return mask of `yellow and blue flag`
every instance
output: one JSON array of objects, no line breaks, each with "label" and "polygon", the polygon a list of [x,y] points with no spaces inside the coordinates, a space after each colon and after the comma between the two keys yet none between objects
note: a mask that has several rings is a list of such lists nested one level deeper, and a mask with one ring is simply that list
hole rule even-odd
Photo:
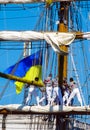
[{"label": "yellow and blue flag", "polygon": [[[25,79],[32,81],[35,81],[35,77],[36,78],[40,79],[38,81],[38,83],[43,83],[42,80],[42,62],[41,51],[39,51],[23,59],[14,65],[8,68],[5,72],[7,74],[11,74],[22,78]],[[24,83],[18,81],[14,81],[14,82],[16,86],[16,93],[19,94],[21,92],[24,85]]]}]

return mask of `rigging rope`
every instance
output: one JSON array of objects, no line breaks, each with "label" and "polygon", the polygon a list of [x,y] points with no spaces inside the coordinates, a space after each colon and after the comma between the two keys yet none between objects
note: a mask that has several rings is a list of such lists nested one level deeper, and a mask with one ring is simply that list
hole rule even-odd
[{"label": "rigging rope", "polygon": [[50,64],[49,63],[50,67],[50,73],[52,73],[52,69],[54,61],[54,54],[52,50],[52,48],[50,48],[50,54],[49,58],[50,56],[49,60]]},{"label": "rigging rope", "polygon": [[71,52],[71,58],[73,66],[73,67],[75,71],[76,76],[79,88],[82,98],[84,104],[86,107],[86,105],[83,94],[82,93],[80,82],[78,76],[78,75],[74,61],[74,60]]},{"label": "rigging rope", "polygon": [[[87,84],[87,88],[88,100],[88,105],[89,103],[89,89],[88,85],[89,87],[88,79],[90,75],[89,74],[89,63],[87,55],[84,54],[87,54],[83,52],[85,52],[85,48],[84,44],[81,44],[82,46],[83,57],[84,57],[85,68],[86,72],[85,70],[86,78],[86,80],[83,86],[86,86]],[[86,51],[87,53],[87,48]],[[86,46],[86,43],[85,44]]]},{"label": "rigging rope", "polygon": [[57,54],[55,52],[54,60],[55,64],[54,62],[55,67],[54,70],[55,68],[54,72],[54,76],[55,78],[58,74],[58,65]]},{"label": "rigging rope", "polygon": [[[76,13],[78,13],[80,15],[77,22],[79,22],[80,19],[80,16],[81,16],[81,17],[85,25],[86,25],[87,28],[87,19],[84,16],[86,15],[82,15],[82,13],[81,13],[81,8],[79,6],[77,6],[75,2],[72,2],[74,10],[78,11]],[[82,25],[82,23],[79,23],[79,26],[78,27],[79,28],[79,26],[81,26]],[[81,20],[80,22],[82,22]],[[82,28],[81,29],[82,30]],[[77,17],[76,18],[77,18]],[[77,24],[78,24],[78,23]],[[80,29],[79,29],[80,30]]]},{"label": "rigging rope", "polygon": [[40,16],[37,22],[36,23],[35,28],[34,26],[34,30],[38,30],[37,29],[38,26],[39,30],[41,29],[39,27],[41,26],[39,26],[43,17],[45,12],[45,8],[44,8],[40,15]]}]

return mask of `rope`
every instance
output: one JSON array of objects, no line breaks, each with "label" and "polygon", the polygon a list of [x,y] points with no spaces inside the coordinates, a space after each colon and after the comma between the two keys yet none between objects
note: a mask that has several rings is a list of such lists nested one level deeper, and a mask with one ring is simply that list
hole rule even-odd
[{"label": "rope", "polygon": [[86,105],[83,94],[82,93],[80,82],[78,76],[78,75],[74,61],[72,54],[71,52],[71,58],[74,70],[75,70],[75,73],[77,80],[79,88],[82,98],[84,104],[86,107]]},{"label": "rope", "polygon": [[34,28],[34,30],[37,30],[37,28],[41,29],[39,28],[40,26],[42,18],[43,19],[45,11],[45,8],[44,8],[40,15],[40,16]]},{"label": "rope", "polygon": [[50,73],[52,73],[52,69],[54,62],[54,54],[51,48],[50,49],[50,59],[49,57],[50,65]]},{"label": "rope", "polygon": [[57,54],[53,52],[54,58],[53,67],[54,67],[53,71],[54,69],[54,77],[56,77],[58,73],[57,74],[58,69],[57,65],[58,67],[57,62],[58,62],[57,59]]},{"label": "rope", "polygon": [[46,48],[45,52],[45,56],[44,54],[45,58],[45,62],[43,63],[45,63],[44,68],[44,79],[46,76],[47,64],[49,63],[47,62],[48,56],[48,50]]}]

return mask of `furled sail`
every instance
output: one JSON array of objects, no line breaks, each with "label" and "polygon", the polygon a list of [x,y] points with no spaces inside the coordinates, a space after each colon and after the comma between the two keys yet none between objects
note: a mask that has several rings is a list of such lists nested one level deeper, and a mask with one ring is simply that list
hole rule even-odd
[{"label": "furled sail", "polygon": [[27,31],[21,31],[23,32],[15,31],[1,31],[0,34],[0,40],[11,41],[31,41],[44,40],[49,44],[50,44],[52,48],[53,48],[55,52],[60,53],[62,55],[64,55],[68,53],[60,49],[60,46],[63,45],[67,45],[71,44],[74,40],[76,35],[74,34],[76,33],[68,33],[52,32],[43,32]]},{"label": "furled sail", "polygon": [[[48,0],[0,0],[0,3],[5,4],[10,3],[8,4],[13,3],[18,3],[16,4],[21,3],[33,3],[42,2],[46,2]],[[72,0],[52,0],[52,2],[56,2],[65,1],[74,1]]]}]

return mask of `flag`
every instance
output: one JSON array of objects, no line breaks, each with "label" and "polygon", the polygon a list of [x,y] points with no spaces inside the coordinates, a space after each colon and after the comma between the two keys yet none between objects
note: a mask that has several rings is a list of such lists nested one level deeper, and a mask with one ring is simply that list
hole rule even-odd
[{"label": "flag", "polygon": [[[39,84],[39,82],[42,83],[42,64],[41,51],[39,51],[23,59],[14,65],[10,67],[7,69],[6,69],[5,73],[7,74],[11,74],[17,76],[31,81],[35,81],[35,78],[39,78],[38,82]],[[16,93],[19,94],[21,92],[24,85],[24,83],[16,81],[14,81],[14,82],[16,86]]]},{"label": "flag", "polygon": [[[37,82],[41,84],[42,84],[42,69],[41,65],[35,65],[33,66],[28,70],[26,74],[23,78],[24,79],[26,79],[32,81],[36,81],[35,78],[39,78],[39,80]],[[19,94],[21,92],[24,85],[24,83],[22,82],[17,81],[15,82],[16,88],[16,93]]]}]

